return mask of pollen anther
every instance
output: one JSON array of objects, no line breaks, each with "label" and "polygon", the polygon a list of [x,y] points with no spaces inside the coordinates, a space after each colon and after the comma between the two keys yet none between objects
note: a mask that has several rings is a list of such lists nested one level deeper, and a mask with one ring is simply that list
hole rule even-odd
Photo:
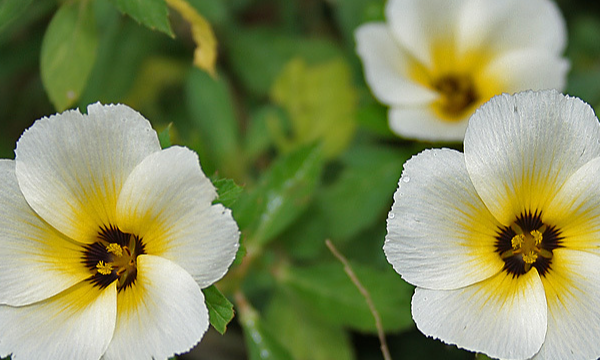
[{"label": "pollen anther", "polygon": [[112,253],[119,257],[120,257],[123,255],[123,251],[122,247],[118,244],[114,243],[111,243],[106,246],[106,248],[107,252]]},{"label": "pollen anther", "polygon": [[96,266],[98,273],[102,274],[103,275],[108,275],[112,273],[113,268],[111,264],[107,264],[103,262],[105,261],[99,261],[97,265]]}]

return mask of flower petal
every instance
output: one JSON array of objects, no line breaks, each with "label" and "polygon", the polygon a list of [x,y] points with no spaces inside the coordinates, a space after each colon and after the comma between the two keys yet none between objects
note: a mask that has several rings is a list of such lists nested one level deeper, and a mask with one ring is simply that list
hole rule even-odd
[{"label": "flower petal", "polygon": [[560,230],[561,244],[564,248],[593,252],[600,256],[600,176],[600,158],[595,158],[583,166],[567,179],[544,213],[544,222],[555,227]]},{"label": "flower petal", "polygon": [[408,282],[417,286],[438,289],[454,289],[475,283],[491,277],[502,270],[504,263],[495,251],[496,233],[498,225],[477,195],[466,170],[463,155],[455,150],[442,149],[425,151],[408,161],[405,165],[399,187],[394,196],[394,204],[388,218],[387,233],[384,249],[387,258],[397,272]]},{"label": "flower petal", "polygon": [[38,217],[25,200],[18,186],[15,170],[15,162],[11,160],[0,160],[0,227],[0,284],[2,284],[0,294],[0,304],[6,304],[16,306],[26,305],[46,299],[80,282],[91,275],[81,262],[82,250],[81,246],[74,243]]},{"label": "flower petal", "polygon": [[206,287],[221,278],[233,261],[238,247],[239,231],[230,211],[219,205],[211,205],[217,194],[212,184],[202,172],[196,154],[187,148],[172,147],[148,156],[131,174],[124,186],[118,202],[118,211],[119,225],[122,230],[141,236],[147,253],[167,258],[181,266],[193,276],[201,287]]},{"label": "flower petal", "polygon": [[13,359],[39,359],[58,360],[69,359],[94,360],[99,359],[106,349],[113,335],[116,319],[116,282],[102,290],[85,281],[47,300],[27,306],[22,307],[0,306],[0,357],[13,353]]},{"label": "flower petal", "polygon": [[88,107],[88,115],[83,115],[77,111],[69,111],[36,121],[33,126],[24,132],[17,144],[16,153],[16,171],[20,187],[28,203],[42,218],[64,234],[79,242],[87,243],[94,242],[99,227],[114,224],[117,197],[123,184],[133,167],[149,154],[160,149],[157,136],[148,122],[138,113],[124,105],[114,105],[106,106],[95,104]]},{"label": "flower petal", "polygon": [[387,4],[385,14],[393,34],[400,44],[413,56],[427,67],[432,67],[432,45],[454,40],[455,35],[461,10],[464,5],[464,0],[433,0],[429,1],[417,0],[390,0]]},{"label": "flower petal", "polygon": [[491,78],[502,82],[504,92],[511,93],[527,89],[535,90],[550,89],[562,90],[566,84],[566,76],[570,66],[568,60],[556,56],[544,50],[531,49],[508,52],[496,58],[483,70],[482,78]]},{"label": "flower petal", "polygon": [[503,52],[518,49],[530,48],[543,49],[555,55],[560,54],[565,48],[567,36],[565,22],[558,8],[554,2],[546,0],[530,0],[526,1],[516,0],[495,1],[485,0],[466,0],[460,16],[458,35],[458,42],[465,52],[474,49],[484,47],[497,54]]},{"label": "flower petal", "polygon": [[522,214],[527,211],[539,211],[543,214],[549,205],[551,200],[568,177],[589,160],[600,155],[600,126],[590,106],[575,98],[571,98],[552,90],[535,92],[528,91],[511,96],[505,94],[495,97],[479,109],[472,117],[466,132],[464,146],[467,169],[480,197],[494,216],[504,225],[508,225],[515,220],[515,214]]},{"label": "flower petal", "polygon": [[390,129],[397,134],[407,138],[412,138],[427,141],[459,141],[463,139],[468,123],[468,118],[457,121],[445,121],[439,118],[433,111],[431,106],[425,106],[421,107],[401,108],[390,108],[388,115]]},{"label": "flower petal", "polygon": [[388,105],[406,105],[425,104],[437,99],[438,95],[434,92],[410,80],[410,68],[414,62],[410,57],[398,44],[389,32],[388,27],[382,23],[372,23],[363,25],[356,30],[355,34],[357,46],[356,50],[363,63],[366,80],[375,96],[382,102]]},{"label": "flower petal", "polygon": [[535,360],[546,359],[597,359],[600,355],[600,343],[597,336],[597,330],[600,323],[600,309],[598,302],[600,295],[600,258],[596,255],[585,252],[562,249],[556,249],[554,253],[551,271],[542,279],[548,304],[548,329],[545,342]]},{"label": "flower petal", "polygon": [[482,282],[460,289],[448,291],[432,290],[417,288],[412,301],[412,314],[418,329],[427,335],[472,351],[482,352],[494,358],[513,359],[524,359],[533,356],[540,348],[544,340],[547,327],[547,308],[542,283],[536,270],[532,269],[523,276],[513,277],[503,272]]},{"label": "flower petal", "polygon": [[204,297],[198,285],[186,271],[171,261],[153,255],[140,255],[138,259],[138,274],[135,283],[130,287],[118,293],[117,304],[118,309],[117,324],[113,339],[104,356],[104,360],[129,359],[127,360],[165,359],[175,354],[188,351],[200,341],[209,324],[208,311],[204,302]]}]

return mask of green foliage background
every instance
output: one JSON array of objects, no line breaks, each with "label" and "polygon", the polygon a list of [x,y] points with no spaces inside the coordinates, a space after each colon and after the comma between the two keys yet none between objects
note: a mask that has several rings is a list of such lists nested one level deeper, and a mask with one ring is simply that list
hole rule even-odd
[{"label": "green foliage background", "polygon": [[[11,159],[18,136],[37,119],[75,106],[83,110],[92,102],[125,103],[141,112],[161,134],[162,145],[183,144],[199,153],[203,169],[219,189],[220,201],[231,208],[242,232],[243,248],[229,273],[216,287],[235,305],[236,316],[224,336],[212,329],[197,348],[180,359],[382,359],[374,321],[365,301],[324,244],[329,238],[350,261],[355,272],[370,293],[381,316],[393,359],[474,359],[475,355],[424,337],[414,327],[410,314],[412,287],[402,281],[385,260],[382,250],[386,218],[404,161],[424,148],[449,144],[417,144],[394,137],[387,128],[386,108],[375,101],[364,82],[362,67],[354,51],[353,31],[361,23],[383,19],[384,0],[189,0],[190,4],[212,24],[219,46],[216,78],[192,66],[194,46],[188,24],[162,0],[91,0],[69,1],[43,0],[0,0],[0,156]],[[573,64],[567,91],[597,107],[600,103],[600,7],[585,1],[559,1],[568,23],[569,43],[567,54]],[[231,305],[215,287],[206,291],[214,327],[223,332],[231,314]]]}]

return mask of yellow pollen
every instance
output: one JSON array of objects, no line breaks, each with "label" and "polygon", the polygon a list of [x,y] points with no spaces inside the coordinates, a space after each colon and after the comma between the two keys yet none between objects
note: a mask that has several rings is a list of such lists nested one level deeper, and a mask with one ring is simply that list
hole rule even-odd
[{"label": "yellow pollen", "polygon": [[121,257],[123,255],[123,251],[121,246],[115,243],[110,243],[110,244],[106,246],[106,248],[107,252],[115,254],[117,257]]},{"label": "yellow pollen", "polygon": [[102,274],[103,275],[107,275],[111,274],[113,268],[111,264],[105,264],[104,261],[99,261],[97,265],[96,266],[98,273]]},{"label": "yellow pollen", "polygon": [[523,234],[518,234],[514,236],[511,241],[511,244],[514,250],[519,250],[525,241],[525,235]]},{"label": "yellow pollen", "polygon": [[[539,230],[545,230],[545,227],[541,228],[537,230],[533,230],[525,234],[519,226],[515,224],[511,227],[516,234],[511,240],[512,249],[511,254],[521,254],[522,258],[525,263],[530,265],[535,263],[539,255],[546,257],[544,251],[546,250],[539,248],[543,240],[543,233]],[[529,268],[530,266],[525,267]]]},{"label": "yellow pollen", "polygon": [[534,240],[536,246],[539,246],[541,243],[543,239],[543,236],[541,232],[537,230],[534,230],[530,232]]},{"label": "yellow pollen", "polygon": [[531,251],[527,253],[524,253],[522,256],[523,261],[528,264],[533,264],[537,260],[538,256],[535,251]]}]

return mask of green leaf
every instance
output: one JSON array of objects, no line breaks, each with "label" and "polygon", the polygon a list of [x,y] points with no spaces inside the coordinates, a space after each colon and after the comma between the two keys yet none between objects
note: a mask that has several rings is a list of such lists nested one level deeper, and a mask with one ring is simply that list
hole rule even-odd
[{"label": "green leaf", "polygon": [[41,51],[41,74],[43,83],[50,99],[58,111],[62,111],[73,105],[84,89],[95,60],[98,41],[94,15],[89,2],[64,3],[52,19],[44,36]]},{"label": "green leaf", "polygon": [[342,162],[344,167],[336,182],[322,190],[317,198],[319,206],[327,219],[329,232],[332,239],[347,239],[358,232],[366,228],[385,215],[391,207],[393,194],[397,186],[401,173],[403,163],[414,153],[412,148],[399,150],[391,148],[362,145],[351,149],[343,155]]},{"label": "green leaf", "polygon": [[290,292],[278,291],[273,297],[266,310],[265,323],[272,329],[278,329],[273,334],[289,351],[293,356],[295,360],[350,360],[354,358],[350,338],[342,327],[330,324],[306,310],[306,305],[298,298],[293,296]]},{"label": "green leaf", "polygon": [[226,41],[222,44],[228,47],[228,54],[233,70],[240,79],[243,85],[255,95],[260,97],[268,95],[274,81],[288,61],[296,57],[301,57],[309,64],[314,64],[342,56],[341,52],[334,43],[323,39],[311,38],[311,39],[285,35],[279,29],[271,28],[230,28]]},{"label": "green leaf", "polygon": [[250,163],[273,146],[273,139],[269,132],[269,124],[279,123],[283,110],[276,106],[272,105],[265,105],[251,113],[246,131],[244,151]]},{"label": "green leaf", "polygon": [[[336,325],[349,327],[361,331],[376,332],[375,321],[365,299],[343,270],[343,265],[337,262],[333,262],[305,267],[290,267],[282,271],[280,275],[280,280],[300,297],[307,304],[312,308],[312,312],[331,323]],[[413,323],[410,311],[410,305],[413,288],[405,282],[390,268],[386,271],[377,270],[357,263],[351,263],[352,268],[358,278],[369,293],[382,321],[383,328],[387,331],[398,331],[412,327]]]},{"label": "green leaf", "polygon": [[131,17],[138,22],[149,28],[158,30],[172,37],[174,36],[168,18],[168,9],[165,0],[111,0],[121,12]]},{"label": "green leaf", "polygon": [[234,316],[233,304],[213,285],[207,288],[202,289],[209,312],[209,317],[211,325],[221,334],[225,333],[228,324],[230,323]]},{"label": "green leaf", "polygon": [[0,0],[0,32],[11,22],[15,20],[25,12],[33,0]]},{"label": "green leaf", "polygon": [[384,0],[345,0],[336,3],[334,15],[337,23],[338,23],[345,40],[349,44],[354,44],[354,31],[362,23],[377,21],[384,21]]},{"label": "green leaf", "polygon": [[357,95],[352,83],[350,68],[343,58],[338,58],[311,66],[298,57],[288,62],[276,80],[271,91],[271,96],[274,102],[286,109],[290,116],[292,127],[292,136],[284,143],[279,146],[284,150],[319,140],[323,145],[323,151],[326,157],[331,158],[339,154],[345,149],[352,138],[356,127],[355,112]]},{"label": "green leaf", "polygon": [[242,177],[244,163],[239,145],[240,141],[239,125],[234,113],[235,105],[232,98],[229,87],[224,78],[214,79],[205,72],[194,68],[190,73],[186,86],[186,104],[194,122],[199,130],[204,152],[210,163],[215,164],[216,168],[222,176],[238,179]]},{"label": "green leaf", "polygon": [[172,145],[171,140],[171,130],[173,123],[169,123],[168,126],[159,133],[158,136],[160,144],[163,149],[170,147]]},{"label": "green leaf", "polygon": [[293,360],[293,358],[286,349],[276,338],[273,333],[280,330],[274,328],[273,331],[265,325],[263,320],[255,310],[248,305],[244,305],[243,311],[240,311],[240,321],[244,332],[244,336],[247,347],[249,360]]},{"label": "green leaf", "polygon": [[234,203],[236,202],[240,195],[243,191],[243,188],[237,185],[233,180],[229,179],[216,179],[211,181],[216,188],[218,194],[218,198],[212,203],[220,203],[227,208],[231,208]]},{"label": "green leaf", "polygon": [[238,222],[240,228],[250,232],[248,243],[252,242],[263,245],[279,234],[297,218],[304,211],[311,201],[323,167],[323,159],[321,150],[318,145],[309,145],[301,148],[277,159],[263,176],[257,188],[249,194],[240,198],[233,208],[234,216]]}]

